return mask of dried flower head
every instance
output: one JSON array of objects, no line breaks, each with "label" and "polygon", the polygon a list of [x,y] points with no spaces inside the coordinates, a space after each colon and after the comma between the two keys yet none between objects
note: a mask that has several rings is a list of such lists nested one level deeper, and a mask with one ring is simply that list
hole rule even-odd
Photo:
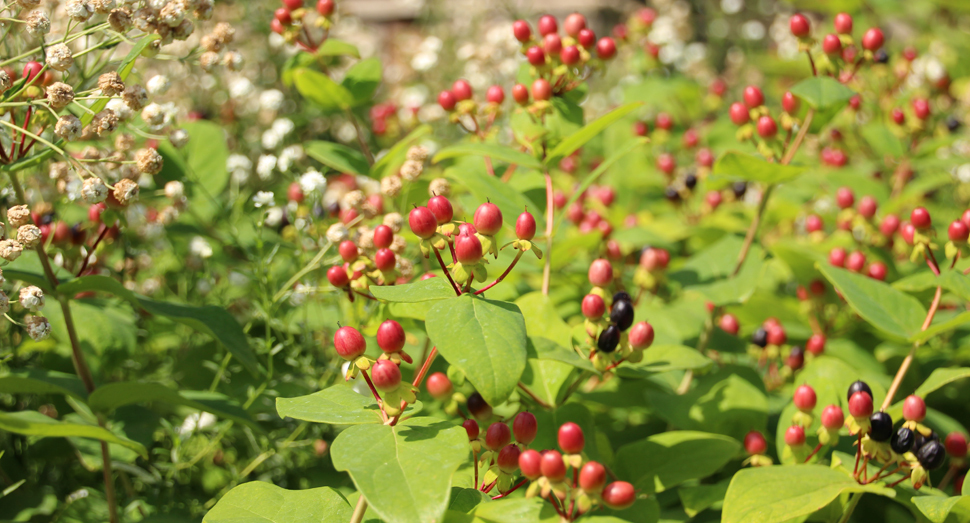
[{"label": "dried flower head", "polygon": [[120,75],[116,72],[112,71],[100,75],[98,82],[98,87],[104,96],[115,96],[122,93],[125,89],[124,83]]},{"label": "dried flower head", "polygon": [[166,4],[159,12],[159,22],[170,28],[177,27],[183,20],[185,16],[185,11],[183,5],[178,2],[173,1]]},{"label": "dried flower head", "polygon": [[60,138],[68,142],[72,142],[77,140],[81,137],[82,129],[82,123],[76,116],[68,114],[60,117],[59,118],[55,125],[55,134]]},{"label": "dried flower head", "polygon": [[397,254],[403,254],[407,246],[407,242],[404,236],[396,234],[393,239],[391,244],[390,249]]},{"label": "dried flower head", "polygon": [[177,40],[185,40],[194,33],[195,27],[193,23],[189,19],[184,19],[178,26],[172,29],[172,37]]},{"label": "dried flower head", "polygon": [[111,12],[117,5],[116,0],[89,0],[95,12],[99,14],[107,14]]},{"label": "dried flower head", "polygon": [[48,86],[46,90],[47,98],[52,108],[57,111],[63,109],[73,101],[75,96],[74,89],[68,84],[61,82],[56,82]]},{"label": "dried flower head", "polygon": [[110,26],[116,31],[120,33],[125,33],[130,30],[133,24],[130,10],[126,8],[118,8],[113,10],[112,10],[107,19]]},{"label": "dried flower head", "polygon": [[235,34],[235,29],[230,24],[223,22],[219,22],[215,27],[212,34],[225,44],[229,44],[233,42]]},{"label": "dried flower head", "polygon": [[211,72],[219,63],[220,57],[218,52],[210,52],[203,53],[200,57],[200,66],[203,70],[207,72]]},{"label": "dried flower head", "polygon": [[72,50],[67,45],[63,44],[56,44],[47,48],[46,63],[53,69],[60,71],[65,71],[71,67],[74,63]]},{"label": "dried flower head", "polygon": [[26,18],[26,28],[29,34],[33,36],[42,36],[48,34],[51,28],[51,22],[47,13],[39,10],[37,11],[32,11]]},{"label": "dried flower head", "polygon": [[130,179],[122,179],[115,183],[114,186],[113,196],[121,205],[126,206],[136,201],[139,195],[139,185]]},{"label": "dried flower head", "polygon": [[136,28],[144,32],[154,32],[157,27],[158,21],[158,11],[150,7],[144,7],[137,10],[133,13],[134,24]]},{"label": "dried flower head", "polygon": [[338,244],[343,241],[349,239],[349,232],[345,225],[341,223],[335,223],[329,227],[326,233],[327,239],[334,244]]},{"label": "dried flower head", "polygon": [[393,198],[399,195],[403,185],[400,177],[393,175],[381,179],[381,193],[389,198]]},{"label": "dried flower head", "polygon": [[432,196],[443,196],[448,197],[451,193],[451,186],[449,181],[444,178],[436,178],[429,184],[429,194]]},{"label": "dried flower head", "polygon": [[230,51],[224,54],[223,63],[229,71],[237,72],[241,70],[244,63],[243,57],[241,53],[234,51]]},{"label": "dried flower head", "polygon": [[151,103],[142,110],[141,117],[149,126],[157,128],[163,124],[165,119],[165,114],[161,106],[156,103]]},{"label": "dried flower head", "polygon": [[419,162],[423,163],[427,159],[429,152],[426,147],[420,146],[412,146],[407,152],[407,160]]},{"label": "dried flower head", "polygon": [[29,315],[25,319],[26,329],[30,337],[35,341],[42,341],[46,339],[50,336],[52,330],[49,322],[46,317]]},{"label": "dried flower head", "polygon": [[10,311],[9,297],[2,291],[0,291],[0,314],[4,314]]},{"label": "dried flower head", "polygon": [[117,129],[120,121],[117,115],[111,109],[105,109],[95,115],[92,124],[96,133],[100,138],[108,134],[109,134]]},{"label": "dried flower head", "polygon": [[7,214],[8,222],[11,227],[19,227],[31,222],[31,215],[30,211],[26,205],[17,205],[8,209]]},{"label": "dried flower head", "polygon": [[22,8],[27,9],[32,9],[38,7],[40,3],[40,0],[16,0],[16,4]]},{"label": "dried flower head", "polygon": [[32,224],[26,224],[28,225],[23,225],[18,228],[17,239],[25,248],[32,248],[39,244],[42,236],[40,228]]},{"label": "dried flower head", "polygon": [[0,258],[10,262],[14,261],[21,255],[23,248],[21,244],[15,240],[9,239],[0,241]]},{"label": "dried flower head", "polygon": [[164,163],[164,159],[154,148],[145,148],[140,150],[136,153],[135,158],[139,172],[144,174],[155,175],[162,171]]},{"label": "dried flower head", "polygon": [[171,80],[165,75],[154,75],[146,84],[147,91],[152,95],[164,95],[171,87]]},{"label": "dried flower head", "polygon": [[403,179],[409,181],[414,181],[423,173],[423,163],[415,160],[407,160],[402,166],[400,170],[400,174]]},{"label": "dried flower head", "polygon": [[81,191],[82,197],[87,204],[94,204],[102,202],[107,198],[108,192],[108,188],[100,178],[94,177],[85,178]]},{"label": "dried flower head", "polygon": [[213,0],[198,0],[196,8],[195,6],[194,14],[197,19],[201,21],[205,21],[211,19],[213,13],[214,5]]},{"label": "dried flower head", "polygon": [[404,223],[404,218],[400,213],[392,212],[385,215],[382,223],[392,229],[393,233],[398,233],[402,230]]},{"label": "dried flower head", "polygon": [[12,79],[7,71],[0,69],[0,94],[1,94],[8,90],[12,85]]},{"label": "dried flower head", "polygon": [[126,105],[133,111],[140,111],[148,102],[148,94],[144,87],[136,83],[125,88],[122,97]]},{"label": "dried flower head", "polygon": [[173,180],[165,184],[164,191],[166,196],[171,199],[176,200],[181,199],[184,195],[184,186],[182,182]]}]

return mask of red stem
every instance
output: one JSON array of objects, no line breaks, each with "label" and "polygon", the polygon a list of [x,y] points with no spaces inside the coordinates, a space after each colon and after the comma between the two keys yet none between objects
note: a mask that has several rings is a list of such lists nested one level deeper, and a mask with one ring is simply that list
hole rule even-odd
[{"label": "red stem", "polygon": [[481,489],[483,493],[487,493],[491,491],[497,483],[497,480],[495,480],[485,488]]},{"label": "red stem", "polygon": [[500,499],[510,494],[519,488],[529,480],[523,478],[519,483],[515,485],[509,490],[496,496],[492,497],[493,500]]},{"label": "red stem", "polygon": [[[433,361],[437,355],[437,351],[436,347],[433,347],[424,362],[421,368],[416,375],[412,384],[415,388],[419,388]],[[403,412],[407,405],[406,401],[402,401],[400,409],[401,413],[391,419],[389,423],[390,426],[394,426],[399,420]]]},{"label": "red stem", "polygon": [[87,267],[90,260],[91,255],[95,252],[99,244],[105,236],[108,230],[107,224],[101,224],[101,230],[99,235],[86,256],[82,265],[81,269],[77,272],[77,277],[81,277]]},{"label": "red stem", "polygon": [[808,463],[811,458],[819,452],[823,446],[823,444],[819,443],[815,448],[809,455],[805,460],[804,463]]},{"label": "red stem", "polygon": [[27,112],[23,128],[24,132],[21,135],[21,140],[19,150],[19,155],[22,157],[24,153],[24,149],[25,143],[27,137],[26,133],[28,130],[32,114],[32,106],[28,106]]},{"label": "red stem", "polygon": [[810,51],[806,49],[806,54],[808,57],[811,67],[813,75],[814,76],[818,76],[818,75],[815,63]]},{"label": "red stem", "polygon": [[858,435],[857,452],[854,470],[853,474],[855,477],[858,472],[858,468],[860,459],[862,452],[861,444],[862,436],[861,430]]},{"label": "red stem", "polygon": [[358,290],[354,290],[355,293],[361,296],[371,300],[377,301],[377,298],[372,296],[372,295],[365,293],[362,292]]},{"label": "red stem", "polygon": [[462,294],[460,290],[458,285],[456,284],[449,271],[446,267],[442,259],[438,250],[432,247],[433,250],[441,268],[451,284],[458,297]]},{"label": "red stem", "polygon": [[493,287],[502,281],[510,272],[519,260],[522,255],[524,251],[519,251],[519,252],[511,263],[505,271],[493,282],[487,286],[475,292],[474,294],[477,295],[481,294]]},{"label": "red stem", "polygon": [[893,483],[889,485],[889,488],[892,488],[903,482],[911,477],[911,472],[910,474]]},{"label": "red stem", "polygon": [[[372,392],[379,406],[382,406],[382,401],[366,370],[361,369],[360,371]],[[386,420],[386,415],[381,408],[382,417]]]}]

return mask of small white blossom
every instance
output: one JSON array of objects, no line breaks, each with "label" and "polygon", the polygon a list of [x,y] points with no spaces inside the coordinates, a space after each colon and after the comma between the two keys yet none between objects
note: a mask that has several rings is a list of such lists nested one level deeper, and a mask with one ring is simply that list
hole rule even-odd
[{"label": "small white blossom", "polygon": [[35,341],[42,341],[46,339],[50,336],[52,329],[50,324],[46,317],[38,316],[28,316],[25,318],[26,328],[29,336]]},{"label": "small white blossom", "polygon": [[171,87],[171,82],[167,76],[163,75],[156,75],[149,80],[146,84],[146,88],[149,93],[153,95],[164,95]]},{"label": "small white blossom", "polygon": [[259,191],[253,198],[253,202],[256,208],[260,208],[266,206],[272,206],[275,202],[275,196],[273,192],[269,191]]},{"label": "small white blossom", "polygon": [[203,259],[210,258],[213,254],[213,249],[207,240],[200,236],[195,236],[190,242],[189,247],[190,253]]},{"label": "small white blossom", "polygon": [[323,174],[316,170],[312,169],[300,176],[300,185],[304,193],[310,193],[316,191],[321,193],[325,191],[327,185],[327,181]]},{"label": "small white blossom", "polygon": [[274,228],[277,227],[282,223],[284,215],[284,210],[280,207],[272,207],[266,211],[266,214],[264,220],[264,224],[268,227]]},{"label": "small white blossom", "polygon": [[256,171],[261,180],[269,179],[277,165],[277,158],[273,155],[262,155],[258,160]]},{"label": "small white blossom", "polygon": [[335,245],[349,238],[349,232],[346,226],[341,223],[335,223],[328,228],[326,236],[329,241]]},{"label": "small white blossom", "polygon": [[21,306],[33,312],[37,312],[43,308],[45,304],[45,297],[43,292],[39,287],[33,286],[28,286],[21,289],[19,295],[19,299]]},{"label": "small white blossom", "polygon": [[259,99],[260,105],[263,109],[273,111],[278,111],[282,106],[285,99],[284,95],[281,91],[274,89],[270,89],[261,93]]}]

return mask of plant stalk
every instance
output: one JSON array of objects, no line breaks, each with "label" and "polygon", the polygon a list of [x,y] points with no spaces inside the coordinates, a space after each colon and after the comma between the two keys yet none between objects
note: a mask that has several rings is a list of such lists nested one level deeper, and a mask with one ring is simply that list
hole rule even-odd
[{"label": "plant stalk", "polygon": [[364,496],[361,494],[355,507],[354,511],[350,520],[350,523],[361,523],[366,512],[368,504]]},{"label": "plant stalk", "polygon": [[546,250],[545,255],[546,257],[543,272],[542,294],[548,297],[551,275],[551,264],[553,237],[554,211],[554,198],[552,182],[552,178],[547,170],[544,174],[546,185]]}]

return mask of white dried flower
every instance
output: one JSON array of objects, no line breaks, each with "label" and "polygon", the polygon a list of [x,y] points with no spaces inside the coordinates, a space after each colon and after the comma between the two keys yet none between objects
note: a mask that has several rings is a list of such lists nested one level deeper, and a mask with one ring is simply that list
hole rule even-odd
[{"label": "white dried flower", "polygon": [[427,159],[429,152],[425,147],[421,146],[412,146],[407,152],[407,160],[419,162],[423,163]]},{"label": "white dried flower", "polygon": [[114,184],[113,196],[121,205],[126,206],[138,199],[140,189],[138,184],[129,179],[122,179]]},{"label": "white dried flower", "polygon": [[315,191],[321,193],[326,189],[327,183],[326,179],[323,174],[318,171],[312,169],[300,176],[300,186],[304,193],[310,193]]},{"label": "white dried flower", "polygon": [[397,270],[403,278],[408,279],[412,278],[414,275],[414,266],[412,262],[402,256],[398,256],[396,260],[396,268]]},{"label": "white dried flower", "polygon": [[31,219],[31,214],[27,205],[17,205],[8,209],[7,214],[8,222],[11,227],[19,227],[29,223]]},{"label": "white dried flower", "polygon": [[199,0],[195,9],[194,12],[195,17],[199,20],[204,21],[211,19],[213,13],[214,5],[213,0]]},{"label": "white dried flower", "polygon": [[260,107],[269,111],[277,111],[281,109],[286,97],[281,91],[274,89],[264,91],[260,94],[259,101]]},{"label": "white dried flower", "polygon": [[156,103],[151,103],[144,108],[141,113],[141,117],[149,126],[157,128],[163,124],[165,119],[165,115],[160,105]]},{"label": "white dried flower", "polygon": [[0,94],[1,94],[8,90],[12,85],[12,80],[8,72],[4,70],[0,69]]},{"label": "white dried flower", "polygon": [[46,339],[50,336],[52,330],[51,325],[46,317],[29,315],[25,318],[26,330],[33,341],[42,341]]},{"label": "white dried flower", "polygon": [[403,253],[407,247],[407,241],[403,235],[395,234],[392,241],[390,248],[392,251],[399,255]]},{"label": "white dried flower", "polygon": [[74,61],[72,52],[68,46],[64,44],[56,44],[47,48],[46,63],[53,69],[60,71],[65,71],[73,65]]},{"label": "white dried flower", "polygon": [[159,21],[163,24],[173,28],[178,26],[183,20],[185,16],[185,12],[183,7],[179,2],[171,1],[161,8],[159,15]]},{"label": "white dried flower", "polygon": [[226,52],[223,58],[223,63],[229,71],[237,72],[241,70],[244,63],[243,57],[241,53],[234,51]]},{"label": "white dried flower", "polygon": [[146,84],[147,91],[152,95],[165,95],[171,87],[171,80],[165,75],[156,75],[149,80]]},{"label": "white dried flower", "polygon": [[2,269],[0,269],[0,285],[6,283],[6,279],[4,278]]},{"label": "white dried flower", "polygon": [[59,118],[55,126],[55,134],[59,137],[68,142],[72,142],[77,140],[81,137],[82,129],[82,125],[80,120],[76,116],[68,114],[60,117]]},{"label": "white dried flower", "polygon": [[404,218],[400,213],[392,212],[385,215],[383,219],[383,225],[385,225],[392,229],[395,234],[399,233],[402,229],[404,224]]},{"label": "white dried flower", "polygon": [[33,36],[42,36],[48,34],[51,28],[51,23],[49,17],[45,11],[33,11],[26,17],[26,30]]},{"label": "white dried flower", "polygon": [[349,232],[346,226],[341,223],[335,223],[329,227],[326,233],[326,238],[332,243],[336,245],[343,241],[347,240],[349,237]]},{"label": "white dried flower", "polygon": [[148,93],[143,86],[135,84],[127,87],[124,91],[122,97],[125,102],[131,110],[136,111],[140,110],[148,103]]},{"label": "white dried flower", "polygon": [[385,177],[381,181],[381,193],[389,198],[393,198],[399,195],[403,185],[399,176],[394,175]]},{"label": "white dried flower", "polygon": [[21,255],[23,248],[21,244],[15,240],[8,239],[0,241],[0,258],[11,262],[17,259]]},{"label": "white dried flower", "polygon": [[407,160],[402,166],[400,170],[400,174],[402,178],[408,181],[414,181],[423,173],[423,163],[415,160]]},{"label": "white dried flower", "polygon": [[272,206],[275,202],[275,196],[273,192],[269,191],[258,191],[256,195],[254,195],[253,199],[254,207],[259,208],[266,206]]},{"label": "white dried flower", "polygon": [[272,174],[274,169],[276,168],[277,160],[276,156],[272,155],[263,155],[258,159],[256,171],[261,180],[269,179]]},{"label": "white dried flower", "polygon": [[115,0],[90,0],[93,8],[96,13],[101,14],[109,14],[114,10],[117,5]]},{"label": "white dried flower", "polygon": [[45,304],[45,297],[43,292],[39,287],[33,286],[28,286],[21,289],[19,295],[19,301],[22,307],[36,313],[43,308]]},{"label": "white dried flower", "polygon": [[145,148],[140,150],[136,153],[135,158],[139,172],[150,175],[155,175],[162,171],[164,164],[164,159],[154,148]]},{"label": "white dried flower", "polygon": [[38,227],[32,224],[26,224],[28,225],[23,225],[18,228],[17,239],[25,248],[32,248],[39,244],[42,238],[41,231]]},{"label": "white dried flower", "polygon": [[429,185],[429,194],[432,196],[443,196],[448,197],[451,193],[451,186],[449,181],[444,178],[438,178],[433,180]]},{"label": "white dried flower", "polygon": [[109,134],[117,129],[120,122],[119,117],[114,112],[109,109],[105,109],[96,114],[92,122],[95,131],[99,137]]},{"label": "white dried flower", "polygon": [[40,3],[40,0],[16,0],[17,6],[18,4],[21,8],[28,9],[32,9],[38,7]]},{"label": "white dried flower", "polygon": [[53,109],[56,111],[63,109],[73,101],[75,96],[74,89],[68,84],[61,82],[55,82],[46,88],[47,99]]},{"label": "white dried flower", "polygon": [[94,9],[88,0],[68,0],[65,6],[65,12],[70,18],[76,22],[85,22],[93,15]]},{"label": "white dried flower", "polygon": [[108,192],[108,188],[100,178],[96,177],[90,177],[84,180],[83,186],[81,191],[84,201],[89,204],[94,204],[102,202],[107,198]]},{"label": "white dried flower", "polygon": [[131,119],[133,115],[131,108],[120,98],[109,99],[106,109],[111,111],[116,114],[120,121],[126,121]]},{"label": "white dried flower", "polygon": [[220,57],[218,52],[204,52],[200,57],[200,66],[205,72],[210,72],[218,65]]},{"label": "white dried flower", "polygon": [[184,197],[184,186],[181,181],[174,180],[166,183],[164,190],[166,197],[174,200],[178,200]]},{"label": "white dried flower", "polygon": [[184,129],[175,129],[170,132],[169,136],[169,140],[173,146],[179,149],[183,147],[189,142],[190,136],[188,132]]},{"label": "white dried flower", "polygon": [[207,240],[200,236],[195,236],[190,242],[189,247],[190,253],[200,258],[205,259],[210,258],[213,254],[213,249]]}]

